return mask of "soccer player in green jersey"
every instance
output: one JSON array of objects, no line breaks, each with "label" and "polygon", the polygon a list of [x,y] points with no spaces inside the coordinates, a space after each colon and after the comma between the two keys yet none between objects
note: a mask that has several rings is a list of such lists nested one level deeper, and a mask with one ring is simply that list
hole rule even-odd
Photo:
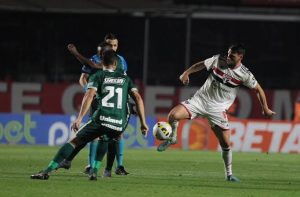
[{"label": "soccer player in green jersey", "polygon": [[[89,75],[95,73],[98,69],[102,69],[101,58],[101,52],[102,48],[111,47],[116,52],[118,48],[118,39],[114,34],[110,33],[104,37],[104,42],[99,45],[97,49],[97,54],[88,59],[83,56],[79,53],[74,45],[70,44],[68,47],[69,51],[84,65],[82,68],[82,74],[80,78],[80,84],[84,87],[86,87],[87,82]],[[129,174],[125,169],[123,163],[123,158],[125,145],[125,141],[122,134],[119,139],[110,140],[108,144],[107,157],[107,163],[106,168],[104,172],[104,176],[109,177],[111,176],[111,170],[114,162],[114,158],[116,157],[117,163],[117,167],[115,173],[118,175],[125,175]],[[85,168],[84,172],[88,173],[93,162],[95,157],[97,146],[101,146],[101,147],[105,148],[107,141],[108,140],[104,137],[101,141],[95,140],[89,143],[89,164]],[[118,62],[115,67],[115,71],[125,73],[127,72],[127,64],[125,60],[122,56],[118,55]],[[59,164],[58,168],[63,168],[68,169],[72,166],[70,161],[73,157],[73,153],[71,156]],[[131,110],[130,110],[132,114],[136,114],[134,107],[130,101],[128,104]],[[92,112],[93,110],[93,103],[92,105]],[[104,155],[107,152],[103,152]]]},{"label": "soccer player in green jersey", "polygon": [[[119,72],[114,72],[114,67],[117,60],[117,54],[112,50],[107,50],[103,52],[103,70],[97,71],[94,75],[90,76],[87,88],[88,89],[84,96],[79,114],[76,120],[72,124],[72,129],[77,132],[76,136],[60,148],[59,150],[53,159],[45,169],[38,173],[31,175],[31,179],[36,179],[47,180],[49,177],[49,173],[55,169],[61,161],[69,156],[76,147],[81,149],[90,141],[98,137],[105,135],[111,138],[118,138],[122,133],[127,124],[129,114],[127,106],[128,94],[133,98],[137,106],[137,111],[141,124],[141,131],[143,135],[146,135],[148,131],[148,125],[146,124],[143,100],[129,77]],[[86,124],[80,128],[80,126],[82,119],[88,111],[95,95],[99,101],[97,110]],[[96,173],[99,168],[99,161],[97,157],[93,165],[93,170],[91,171],[90,180],[96,180]]]}]

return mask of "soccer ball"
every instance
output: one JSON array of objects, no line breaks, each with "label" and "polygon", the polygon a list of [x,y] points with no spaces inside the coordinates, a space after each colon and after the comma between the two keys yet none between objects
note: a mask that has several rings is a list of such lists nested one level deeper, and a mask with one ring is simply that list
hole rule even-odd
[{"label": "soccer ball", "polygon": [[170,124],[166,122],[158,122],[154,125],[153,130],[153,135],[156,139],[160,140],[164,140],[169,139],[170,136],[172,132],[172,129]]}]

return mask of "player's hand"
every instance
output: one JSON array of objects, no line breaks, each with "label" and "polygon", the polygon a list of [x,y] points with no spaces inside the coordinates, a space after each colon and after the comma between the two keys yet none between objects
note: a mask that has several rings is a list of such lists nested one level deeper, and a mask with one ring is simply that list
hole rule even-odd
[{"label": "player's hand", "polygon": [[71,130],[75,132],[77,132],[80,127],[81,121],[82,120],[77,119],[72,123],[71,128]]},{"label": "player's hand", "polygon": [[142,124],[141,126],[141,130],[142,134],[146,137],[149,129],[147,124]]},{"label": "player's hand", "polygon": [[275,114],[277,113],[269,109],[264,109],[266,110],[263,110],[262,114],[267,117],[272,117],[273,115],[277,115]]},{"label": "player's hand", "polygon": [[75,45],[73,44],[68,44],[67,47],[68,50],[73,54],[77,53],[77,49]]},{"label": "player's hand", "polygon": [[184,73],[179,77],[179,78],[184,85],[188,85],[189,83],[189,78],[188,74]]}]

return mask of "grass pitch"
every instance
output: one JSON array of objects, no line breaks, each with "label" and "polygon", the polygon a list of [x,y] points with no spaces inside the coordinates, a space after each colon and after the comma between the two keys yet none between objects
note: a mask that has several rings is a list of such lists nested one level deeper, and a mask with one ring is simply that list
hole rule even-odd
[{"label": "grass pitch", "polygon": [[100,178],[104,167],[101,168],[98,180],[93,182],[88,180],[86,175],[81,172],[86,164],[87,158],[87,148],[83,149],[75,159],[70,170],[60,170],[51,174],[50,179],[45,181],[28,179],[30,175],[46,167],[58,149],[58,147],[36,146],[4,145],[0,145],[0,196],[4,196],[8,197],[13,196],[26,196],[30,197],[37,196],[50,196],[54,197],[61,196],[66,197],[109,196],[127,196],[148,197],[152,196],[163,197],[169,196],[176,197],[207,196],[300,196],[300,156],[296,154],[237,153],[233,153],[233,164],[234,174],[241,179],[240,183],[225,182],[224,178],[223,163],[219,152],[170,150],[160,153],[153,149],[129,149],[125,150],[125,163],[126,169],[131,173],[127,176],[118,176],[113,174],[113,178]]}]

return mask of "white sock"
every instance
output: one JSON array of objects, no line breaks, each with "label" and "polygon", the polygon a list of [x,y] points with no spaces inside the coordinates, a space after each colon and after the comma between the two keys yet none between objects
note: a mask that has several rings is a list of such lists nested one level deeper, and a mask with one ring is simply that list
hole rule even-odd
[{"label": "white sock", "polygon": [[223,149],[222,152],[222,157],[224,162],[225,172],[226,177],[230,175],[232,175],[232,152],[229,148],[227,149]]},{"label": "white sock", "polygon": [[174,121],[170,123],[172,130],[172,132],[171,137],[176,138],[177,138],[177,131],[178,125],[178,121]]}]

